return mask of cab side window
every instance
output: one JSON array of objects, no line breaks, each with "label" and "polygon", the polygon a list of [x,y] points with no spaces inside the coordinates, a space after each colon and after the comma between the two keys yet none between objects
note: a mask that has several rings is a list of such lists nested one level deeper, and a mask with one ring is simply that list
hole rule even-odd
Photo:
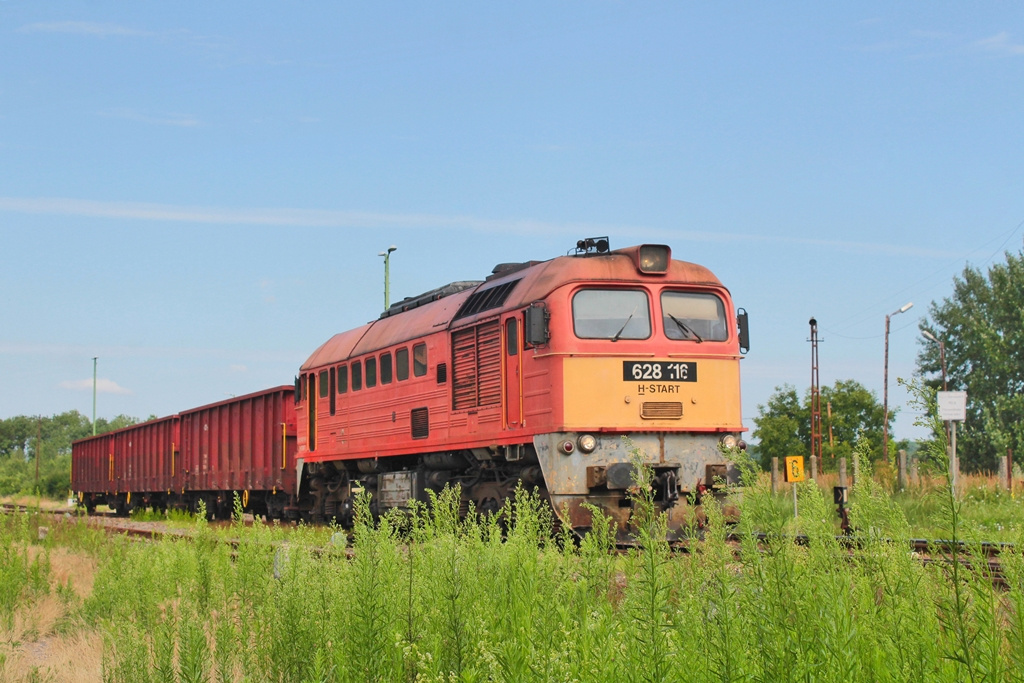
[{"label": "cab side window", "polygon": [[425,343],[418,343],[413,348],[413,367],[414,375],[418,377],[426,375],[427,371],[427,348]]},{"label": "cab side window", "polygon": [[395,350],[395,368],[398,381],[402,381],[408,379],[409,375],[409,351],[407,347],[403,347]]},{"label": "cab side window", "polygon": [[362,389],[362,365],[360,361],[354,361],[351,366],[351,384],[353,392]]}]

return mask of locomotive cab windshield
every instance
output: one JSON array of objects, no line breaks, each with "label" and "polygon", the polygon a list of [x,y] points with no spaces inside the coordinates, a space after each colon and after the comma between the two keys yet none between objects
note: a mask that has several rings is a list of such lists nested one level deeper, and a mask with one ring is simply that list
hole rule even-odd
[{"label": "locomotive cab windshield", "polygon": [[661,295],[661,304],[663,316],[663,325],[667,338],[675,340],[716,341],[726,341],[728,337],[728,328],[726,323],[724,302],[716,295],[707,293],[676,291],[664,291]]}]

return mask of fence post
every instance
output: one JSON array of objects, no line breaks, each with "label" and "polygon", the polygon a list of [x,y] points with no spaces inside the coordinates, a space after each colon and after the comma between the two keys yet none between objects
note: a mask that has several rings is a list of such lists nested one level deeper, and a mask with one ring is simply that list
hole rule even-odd
[{"label": "fence post", "polygon": [[777,493],[779,489],[779,463],[777,457],[772,457],[771,462],[771,489],[773,493]]},{"label": "fence post", "polygon": [[1008,475],[1007,476],[1007,486],[1010,491],[1012,497],[1013,494],[1013,474],[1012,453],[1012,449],[1008,447],[1007,452],[1006,459]]},{"label": "fence post", "polygon": [[898,451],[898,471],[897,486],[900,491],[907,489],[907,452],[902,449]]},{"label": "fence post", "polygon": [[847,462],[845,457],[839,458],[838,472],[839,481],[838,485],[841,487],[846,488],[848,487],[847,478]]},{"label": "fence post", "polygon": [[858,483],[860,475],[860,458],[855,455],[853,459],[853,484],[855,485]]},{"label": "fence post", "polygon": [[915,454],[914,456],[910,457],[908,467],[909,471],[908,474],[910,483],[915,486],[920,486],[919,467],[918,456]]},{"label": "fence post", "polygon": [[818,458],[813,455],[810,458],[810,478],[816,481],[818,477]]}]

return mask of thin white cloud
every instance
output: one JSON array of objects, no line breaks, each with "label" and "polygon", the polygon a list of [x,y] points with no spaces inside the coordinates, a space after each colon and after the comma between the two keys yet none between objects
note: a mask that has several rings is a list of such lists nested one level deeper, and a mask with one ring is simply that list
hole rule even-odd
[{"label": "thin white cloud", "polygon": [[1016,56],[1020,55],[1024,55],[1024,43],[1017,43],[1011,42],[1009,33],[1004,31],[976,42],[976,47],[986,51],[1002,55]]},{"label": "thin white cloud", "polygon": [[[106,379],[97,379],[95,385],[97,393],[129,395],[133,394],[132,390],[122,387],[112,380]],[[60,382],[59,386],[62,388],[79,391],[93,389],[93,379],[84,379],[82,380],[70,380]]]},{"label": "thin white cloud", "polygon": [[229,371],[237,373],[244,373],[248,371],[247,365],[239,364],[231,364],[229,367]]},{"label": "thin white cloud", "polygon": [[23,33],[57,33],[96,36],[100,37],[115,36],[146,36],[154,35],[150,32],[115,24],[80,21],[64,21],[60,22],[47,22],[27,24],[17,30]]},{"label": "thin white cloud", "polygon": [[114,202],[60,198],[34,198],[0,197],[0,212],[11,212],[199,224],[280,226],[289,227],[328,227],[342,229],[402,228],[409,229],[458,230],[504,234],[610,234],[716,243],[762,243],[807,245],[858,253],[945,259],[960,256],[962,252],[920,246],[766,235],[655,229],[643,226],[578,223],[557,223],[527,219],[494,219],[463,215],[397,214],[354,211],[205,207],[125,202]]},{"label": "thin white cloud", "polygon": [[200,121],[191,115],[175,113],[150,114],[131,109],[113,109],[99,112],[99,115],[108,118],[114,118],[151,124],[180,127],[192,127],[201,125]]},{"label": "thin white cloud", "polygon": [[117,346],[89,347],[72,344],[46,344],[4,343],[0,342],[0,355],[25,356],[92,358],[98,356],[102,364],[103,358],[153,358],[163,360],[183,358],[213,358],[226,360],[230,363],[246,362],[255,364],[278,363],[293,363],[297,360],[304,360],[308,354],[304,351],[257,351],[242,349],[191,348],[173,347]]}]

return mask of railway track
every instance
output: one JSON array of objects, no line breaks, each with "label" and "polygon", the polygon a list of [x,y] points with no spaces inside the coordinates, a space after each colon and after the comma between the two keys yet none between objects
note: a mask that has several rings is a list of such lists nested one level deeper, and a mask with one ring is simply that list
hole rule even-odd
[{"label": "railway track", "polygon": [[[950,566],[955,559],[971,572],[980,569],[991,579],[994,585],[1004,588],[1008,586],[1006,577],[997,558],[1002,554],[1016,552],[1015,546],[1009,543],[993,542],[972,543],[939,539],[910,539],[908,550],[916,554],[925,566],[931,565]],[[167,536],[188,537],[192,534],[187,530],[169,529],[160,522],[143,522],[117,517],[112,514],[95,513],[84,518],[90,526],[101,528],[107,533],[126,536],[141,540],[155,540]],[[0,514],[16,514],[35,513],[52,517],[57,521],[79,516],[79,509],[61,508],[46,510],[19,504],[1,503]],[[837,540],[853,554],[857,552],[858,545],[852,536],[836,536]],[[673,552],[690,552],[692,546],[688,543],[672,545]],[[798,545],[807,545],[810,539],[804,535],[797,535],[789,538]],[[727,542],[738,546],[742,539],[737,533],[727,536]],[[765,534],[757,534],[759,544],[767,543],[769,537]],[[984,568],[979,563],[979,556],[984,558]],[[626,547],[618,547],[618,552],[626,552]],[[233,546],[238,542],[229,541]]]}]

